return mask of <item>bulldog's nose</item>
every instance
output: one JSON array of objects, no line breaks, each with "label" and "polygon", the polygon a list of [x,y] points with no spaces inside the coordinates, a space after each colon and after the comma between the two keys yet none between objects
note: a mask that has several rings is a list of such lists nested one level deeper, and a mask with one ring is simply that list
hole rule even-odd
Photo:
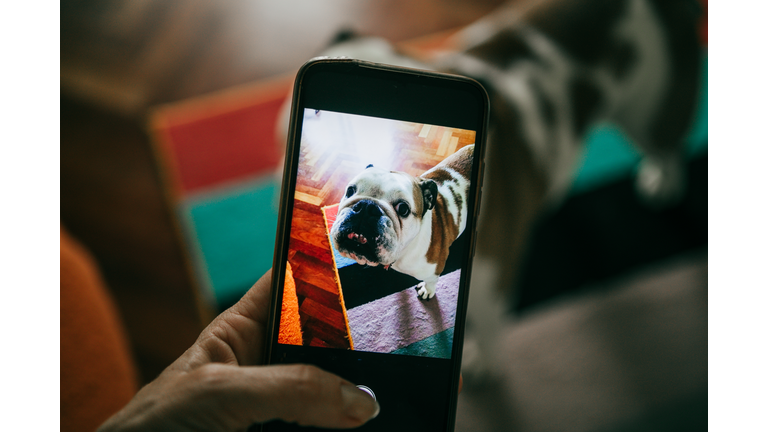
[{"label": "bulldog's nose", "polygon": [[362,216],[375,217],[377,218],[383,216],[383,212],[376,203],[371,200],[363,199],[365,200],[358,201],[352,208],[353,212],[360,214]]}]

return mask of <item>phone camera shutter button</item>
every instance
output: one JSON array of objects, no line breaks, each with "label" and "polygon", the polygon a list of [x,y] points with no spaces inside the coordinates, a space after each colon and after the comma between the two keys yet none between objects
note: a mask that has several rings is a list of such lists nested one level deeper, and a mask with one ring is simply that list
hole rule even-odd
[{"label": "phone camera shutter button", "polygon": [[369,387],[362,385],[357,385],[356,387],[363,391],[367,393],[375,400],[376,400],[376,397],[373,391]]}]

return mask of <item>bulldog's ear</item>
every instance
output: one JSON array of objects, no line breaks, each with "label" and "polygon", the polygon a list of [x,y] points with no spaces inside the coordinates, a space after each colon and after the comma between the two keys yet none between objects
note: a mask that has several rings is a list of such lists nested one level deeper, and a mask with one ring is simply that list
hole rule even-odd
[{"label": "bulldog's ear", "polygon": [[366,169],[373,167],[373,164],[370,164],[366,166]]},{"label": "bulldog's ear", "polygon": [[430,179],[425,179],[420,185],[422,192],[424,204],[424,214],[427,211],[432,209],[435,205],[437,197],[437,186],[436,182]]}]

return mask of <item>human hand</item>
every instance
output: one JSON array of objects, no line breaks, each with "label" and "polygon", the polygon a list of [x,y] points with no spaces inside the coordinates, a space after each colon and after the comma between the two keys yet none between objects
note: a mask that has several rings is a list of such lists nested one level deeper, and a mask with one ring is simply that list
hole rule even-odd
[{"label": "human hand", "polygon": [[327,428],[350,428],[359,426],[377,415],[380,407],[375,400],[346,380],[313,366],[295,365],[258,366],[262,358],[270,297],[271,275],[270,270],[250,289],[240,301],[217,317],[201,334],[193,346],[149,384],[142,388],[126,406],[99,428],[99,432],[140,430],[145,431],[197,431],[201,430],[222,431],[245,430],[249,425],[274,419]]}]

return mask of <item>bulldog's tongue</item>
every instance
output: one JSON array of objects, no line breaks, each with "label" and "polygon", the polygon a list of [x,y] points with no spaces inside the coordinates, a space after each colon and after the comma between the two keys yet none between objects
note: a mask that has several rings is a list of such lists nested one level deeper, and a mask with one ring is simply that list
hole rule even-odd
[{"label": "bulldog's tongue", "polygon": [[366,244],[367,242],[367,237],[366,239],[363,235],[356,233],[353,232],[349,233],[347,237],[351,240],[355,241],[361,244]]}]

